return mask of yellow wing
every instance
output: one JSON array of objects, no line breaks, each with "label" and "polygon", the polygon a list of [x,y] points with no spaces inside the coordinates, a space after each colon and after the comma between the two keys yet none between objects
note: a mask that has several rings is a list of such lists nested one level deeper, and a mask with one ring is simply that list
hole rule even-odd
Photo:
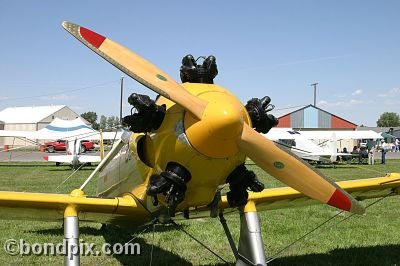
[{"label": "yellow wing", "polygon": [[[1,213],[6,214],[1,219],[52,220],[62,220],[67,213],[69,208],[76,210],[81,221],[87,221],[105,223],[123,223],[126,221],[137,223],[142,223],[151,219],[149,212],[131,194],[127,194],[120,197],[106,198],[87,196],[80,190],[75,190],[70,194],[57,194],[35,193],[0,191],[0,209]],[[337,184],[358,200],[362,200],[400,194],[400,173],[393,173],[383,177],[338,182]],[[318,202],[289,187],[282,187],[280,188],[266,189],[258,193],[249,193],[249,200],[254,202],[258,211],[300,206],[304,205],[317,204]],[[223,196],[220,203],[220,209],[226,210],[233,208],[229,206],[226,196]],[[190,216],[194,218],[205,211],[209,211],[207,206],[195,209],[196,215]]]},{"label": "yellow wing", "polygon": [[[396,195],[400,194],[400,173],[391,173],[384,177],[346,181],[337,182],[338,185],[358,200],[364,200],[366,199],[383,197],[389,195]],[[258,193],[249,193],[249,200],[253,201],[256,205],[258,210],[264,210],[285,208],[319,203],[318,201],[314,200],[295,190],[289,187],[276,188],[266,189]],[[223,196],[220,204],[220,208],[225,209],[230,208],[226,196]]]},{"label": "yellow wing", "polygon": [[134,222],[144,222],[150,218],[149,214],[132,195],[128,194],[121,197],[107,198],[94,197],[84,195],[81,190],[75,190],[70,194],[56,194],[36,193],[16,192],[0,191],[0,211],[4,214],[1,218],[10,219],[43,220],[62,220],[65,215],[69,215],[67,210],[71,209],[76,210],[81,221],[88,221],[106,223],[111,223],[115,221],[122,222],[128,219],[132,220],[134,218]]}]

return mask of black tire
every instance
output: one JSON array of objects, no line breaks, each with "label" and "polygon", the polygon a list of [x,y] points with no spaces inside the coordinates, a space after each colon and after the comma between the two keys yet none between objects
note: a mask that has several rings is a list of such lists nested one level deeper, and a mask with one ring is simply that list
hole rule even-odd
[{"label": "black tire", "polygon": [[48,146],[47,148],[47,152],[52,153],[56,152],[55,151],[54,146]]},{"label": "black tire", "polygon": [[56,166],[60,166],[62,164],[60,162],[56,162]]}]

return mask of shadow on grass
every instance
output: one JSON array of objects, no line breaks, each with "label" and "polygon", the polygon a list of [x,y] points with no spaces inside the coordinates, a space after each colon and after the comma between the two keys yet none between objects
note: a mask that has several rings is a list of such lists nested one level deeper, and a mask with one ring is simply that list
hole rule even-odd
[{"label": "shadow on grass", "polygon": [[[64,234],[64,230],[63,225],[61,222],[59,228],[55,228],[36,230],[28,231],[28,233],[33,233],[41,235],[56,235],[63,236]],[[99,230],[95,228],[87,226],[83,226],[79,227],[79,233],[82,234],[90,235],[95,236],[102,236],[103,234],[102,230]]]},{"label": "shadow on grass", "polygon": [[327,168],[327,169],[331,168],[340,169],[353,169],[357,168],[355,166],[359,164],[354,164],[353,166],[351,165],[335,165],[335,167],[332,165],[312,165],[316,168],[322,169]]},{"label": "shadow on grass", "polygon": [[[50,169],[47,171],[52,172],[63,172],[68,171],[72,172],[75,170],[68,166],[60,166],[59,168],[55,169]],[[79,169],[79,172],[91,172],[96,168],[94,167],[90,168],[83,168]]]},{"label": "shadow on grass", "polygon": [[341,249],[335,249],[326,254],[312,254],[279,258],[267,265],[275,266],[280,265],[353,265],[397,265],[400,261],[400,245],[381,245],[379,246],[361,247],[357,247]]},{"label": "shadow on grass", "polygon": [[[87,226],[79,226],[79,233],[87,235],[98,236],[104,235],[110,232],[115,232],[120,233],[126,235],[130,235],[132,236],[140,230],[141,226],[137,227],[138,229],[123,227],[116,226],[112,225],[103,225],[102,229],[97,229],[93,227]],[[59,228],[42,229],[38,230],[32,230],[26,232],[28,233],[33,233],[43,235],[63,235],[64,233],[63,225],[61,222]],[[179,231],[187,227],[186,225],[178,224],[176,226],[171,224],[172,225],[156,225],[156,232],[160,233],[164,232],[168,232]]]},{"label": "shadow on grass", "polygon": [[[140,246],[140,255],[112,255],[123,265],[150,265],[150,261],[152,265],[192,265],[192,263],[169,251],[161,248],[157,246],[154,246],[148,243],[142,238],[140,237],[140,233],[133,241],[132,238],[136,235],[128,232],[123,228],[111,225],[101,230],[103,232],[103,236],[106,242],[112,245],[118,243],[127,243],[128,241],[132,241],[132,243],[138,243]],[[156,226],[156,232],[160,232],[160,230],[178,230],[178,228],[171,226]],[[152,230],[152,226],[149,227],[148,232]],[[151,242],[151,235],[149,238]]]},{"label": "shadow on grass", "polygon": [[[118,243],[126,243],[131,240],[133,244],[137,243],[140,247],[140,254],[128,255],[111,255],[123,265],[149,265],[151,259],[152,261],[152,265],[192,265],[192,263],[169,251],[156,246],[154,246],[146,242],[138,233],[142,231],[144,227],[138,230],[129,230],[116,226],[108,225],[99,229],[88,226],[84,226],[80,227],[80,234],[82,235],[103,236],[106,243],[113,245]],[[61,223],[59,228],[55,228],[38,230],[28,231],[29,233],[33,233],[45,235],[55,235],[62,236],[65,232]],[[156,232],[176,231],[185,226],[180,225],[176,226],[164,226],[156,225]],[[151,226],[146,232],[151,232]],[[135,248],[131,250],[137,251]],[[151,235],[149,239],[151,242]],[[178,238],[177,241],[181,241]]]},{"label": "shadow on grass", "polygon": [[[380,245],[378,246],[341,248],[343,249],[335,249],[326,254],[311,254],[285,257],[279,258],[268,264],[272,266],[283,265],[378,265],[397,265],[400,261],[400,245]],[[151,233],[147,233],[147,238],[150,243],[148,243],[139,235],[131,242],[140,244],[140,254],[132,255],[112,255],[123,265],[149,265],[151,258],[153,265],[192,265],[192,263],[174,253],[156,246],[151,246]],[[97,236],[103,236],[106,243],[112,244],[121,243],[125,243],[129,241],[136,235],[133,230],[128,230],[115,226],[109,225],[104,228],[98,229],[87,226],[80,227],[80,233],[83,234]],[[63,229],[61,224],[59,228],[29,231],[31,233],[54,235],[63,235]],[[156,232],[163,232],[181,230],[174,226],[164,226],[156,225]],[[219,263],[211,265],[231,265],[224,263]],[[147,232],[152,232],[150,227]],[[137,229],[136,233],[142,231]],[[181,241],[177,238],[176,241]]]}]

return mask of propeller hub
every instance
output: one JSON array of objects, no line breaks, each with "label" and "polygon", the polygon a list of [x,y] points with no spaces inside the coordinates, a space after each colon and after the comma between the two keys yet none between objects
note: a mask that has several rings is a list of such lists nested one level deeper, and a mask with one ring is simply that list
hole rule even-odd
[{"label": "propeller hub", "polygon": [[240,136],[243,128],[243,118],[240,111],[236,106],[230,104],[211,102],[205,110],[203,117],[204,121],[207,123],[208,129],[214,138],[225,140],[233,138]]},{"label": "propeller hub", "polygon": [[247,123],[247,116],[244,115],[244,107],[237,98],[230,94],[223,92],[215,91],[211,91],[200,94],[198,97],[208,102],[201,119],[199,120],[189,113],[185,114],[184,124],[187,137],[192,146],[199,152],[209,157],[216,158],[224,158],[232,156],[238,153],[239,149],[237,145],[237,141],[241,136],[243,128],[243,124],[246,118]]}]

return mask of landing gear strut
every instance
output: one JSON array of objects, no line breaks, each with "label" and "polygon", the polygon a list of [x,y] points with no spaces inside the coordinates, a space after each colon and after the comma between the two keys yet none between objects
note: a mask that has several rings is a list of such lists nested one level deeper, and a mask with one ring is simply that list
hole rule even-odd
[{"label": "landing gear strut", "polygon": [[79,219],[77,211],[74,207],[67,207],[64,214],[64,237],[66,245],[65,250],[64,261],[64,265],[71,266],[80,266],[80,261],[79,228]]},{"label": "landing gear strut", "polygon": [[249,201],[244,207],[240,208],[240,234],[238,248],[236,248],[235,243],[228,227],[222,213],[220,215],[220,221],[223,227],[231,248],[235,257],[237,266],[254,265],[266,265],[266,262],[264,248],[259,220],[254,201]]}]

